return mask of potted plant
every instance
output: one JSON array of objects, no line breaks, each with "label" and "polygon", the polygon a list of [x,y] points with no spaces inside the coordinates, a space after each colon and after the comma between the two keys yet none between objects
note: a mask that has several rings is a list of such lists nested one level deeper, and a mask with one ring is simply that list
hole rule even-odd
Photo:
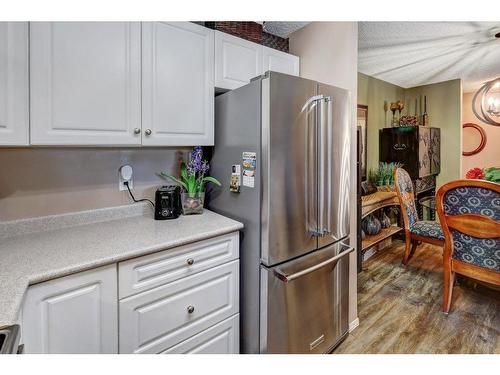
[{"label": "potted plant", "polygon": [[205,188],[207,183],[212,183],[221,187],[221,183],[216,179],[210,176],[206,176],[209,170],[209,163],[205,160],[203,160],[202,148],[198,146],[193,149],[188,165],[183,160],[180,170],[181,174],[179,178],[177,178],[165,172],[160,172],[159,176],[167,180],[171,180],[181,186],[183,190],[181,193],[181,199],[183,214],[186,215],[203,213],[203,209],[205,193]]}]

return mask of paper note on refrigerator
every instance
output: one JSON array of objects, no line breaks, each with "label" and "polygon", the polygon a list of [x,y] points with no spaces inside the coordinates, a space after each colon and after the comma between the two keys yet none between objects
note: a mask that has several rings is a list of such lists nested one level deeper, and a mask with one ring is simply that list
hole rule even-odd
[{"label": "paper note on refrigerator", "polygon": [[255,187],[256,165],[256,152],[243,152],[242,156],[243,174],[243,186],[254,188]]}]

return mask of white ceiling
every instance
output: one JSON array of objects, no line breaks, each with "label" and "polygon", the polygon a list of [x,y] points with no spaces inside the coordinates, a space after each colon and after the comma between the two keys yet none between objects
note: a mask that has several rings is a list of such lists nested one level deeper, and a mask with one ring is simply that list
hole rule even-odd
[{"label": "white ceiling", "polygon": [[406,88],[460,78],[462,79],[465,92],[473,91],[480,87],[482,83],[500,76],[500,39],[495,37],[496,33],[500,32],[500,22],[359,22],[359,47],[358,68],[360,72]]},{"label": "white ceiling", "polygon": [[290,34],[306,26],[310,22],[294,22],[272,21],[263,21],[263,30],[268,33],[284,38],[288,38]]}]

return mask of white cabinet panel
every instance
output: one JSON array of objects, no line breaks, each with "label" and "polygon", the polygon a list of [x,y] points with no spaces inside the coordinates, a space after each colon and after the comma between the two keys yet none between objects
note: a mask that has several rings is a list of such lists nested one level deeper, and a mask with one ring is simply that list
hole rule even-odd
[{"label": "white cabinet panel", "polygon": [[214,31],[189,22],[144,22],[142,31],[143,51],[143,64],[142,68],[143,80],[142,144],[151,146],[166,145],[180,146],[187,145],[214,145]]},{"label": "white cabinet panel", "polygon": [[235,89],[248,83],[253,78],[262,74],[262,46],[228,34],[217,31],[215,31],[215,87],[225,89]]},{"label": "white cabinet panel", "polygon": [[31,143],[37,145],[141,145],[141,37],[140,22],[32,22],[30,28],[31,118]]},{"label": "white cabinet panel", "polygon": [[239,314],[237,314],[184,341],[162,352],[162,354],[239,354]]},{"label": "white cabinet panel", "polygon": [[29,91],[28,86],[29,82],[28,77],[28,22],[0,22],[0,145],[29,145],[29,114],[28,101]]},{"label": "white cabinet panel", "polygon": [[119,263],[119,294],[122,298],[156,287],[233,260],[239,258],[239,233],[237,232],[168,250]]},{"label": "white cabinet panel", "polygon": [[235,260],[199,273],[133,296],[120,301],[120,317],[119,340],[120,353],[159,353],[237,313],[239,309],[239,261]]},{"label": "white cabinet panel", "polygon": [[117,353],[118,349],[117,291],[116,264],[88,271],[34,285],[29,287],[23,309],[23,337],[26,353]]},{"label": "white cabinet panel", "polygon": [[273,71],[287,74],[297,76],[299,76],[299,57],[297,56],[286,53],[264,46],[263,47],[263,71]]}]

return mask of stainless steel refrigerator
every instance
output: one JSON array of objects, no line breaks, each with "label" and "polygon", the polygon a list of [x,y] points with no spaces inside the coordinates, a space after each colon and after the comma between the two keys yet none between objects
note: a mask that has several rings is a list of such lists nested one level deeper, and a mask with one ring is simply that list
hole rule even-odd
[{"label": "stainless steel refrigerator", "polygon": [[348,290],[349,254],[353,249],[349,243],[350,119],[349,93],[345,90],[306,79],[273,72],[269,72],[246,85],[216,97],[215,141],[211,174],[223,182],[224,187],[212,192],[208,200],[210,209],[243,222],[245,227],[241,235],[240,262],[240,323],[241,352],[246,353],[322,353],[331,351],[348,332]]}]

